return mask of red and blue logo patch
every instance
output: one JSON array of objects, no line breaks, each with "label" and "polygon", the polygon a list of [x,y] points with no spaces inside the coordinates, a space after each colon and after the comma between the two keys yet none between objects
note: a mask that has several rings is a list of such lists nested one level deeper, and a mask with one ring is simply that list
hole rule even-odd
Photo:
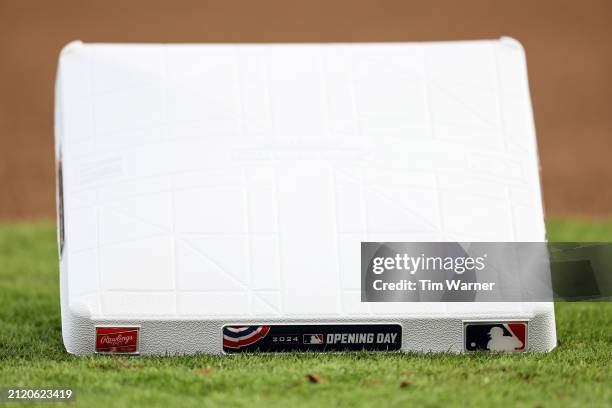
[{"label": "red and blue logo patch", "polygon": [[527,322],[501,322],[497,323],[487,322],[470,322],[465,324],[465,329],[464,333],[465,339],[465,347],[466,351],[514,352],[521,352],[527,350]]}]

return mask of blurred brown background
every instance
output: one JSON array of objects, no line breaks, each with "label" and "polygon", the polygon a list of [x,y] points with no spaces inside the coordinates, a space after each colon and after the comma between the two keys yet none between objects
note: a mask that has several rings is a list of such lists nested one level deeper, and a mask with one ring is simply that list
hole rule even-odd
[{"label": "blurred brown background", "polygon": [[521,41],[527,52],[531,88],[539,141],[545,204],[548,216],[612,216],[612,0],[558,1],[490,1],[431,0],[418,2],[383,0],[374,1],[318,0],[199,1],[115,0],[66,1],[0,0],[0,219],[54,217],[53,91],[58,53],[64,44],[75,39],[92,42],[304,42],[453,40],[491,38],[508,35]]}]

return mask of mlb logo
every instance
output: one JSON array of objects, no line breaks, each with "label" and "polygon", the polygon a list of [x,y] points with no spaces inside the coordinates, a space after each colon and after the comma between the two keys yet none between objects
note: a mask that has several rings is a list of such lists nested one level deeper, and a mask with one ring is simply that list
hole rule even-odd
[{"label": "mlb logo", "polygon": [[323,334],[304,334],[303,337],[303,344],[323,344],[324,337]]},{"label": "mlb logo", "polygon": [[509,352],[521,352],[527,350],[527,322],[494,322],[471,322],[465,324],[464,331],[465,351],[472,351]]}]

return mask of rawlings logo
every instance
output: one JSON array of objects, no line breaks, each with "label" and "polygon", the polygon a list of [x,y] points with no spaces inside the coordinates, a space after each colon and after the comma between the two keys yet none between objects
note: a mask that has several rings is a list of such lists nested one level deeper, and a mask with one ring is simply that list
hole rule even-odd
[{"label": "rawlings logo", "polygon": [[103,346],[107,344],[111,346],[127,345],[127,344],[131,343],[134,338],[134,336],[130,335],[125,336],[121,334],[117,334],[114,338],[109,335],[102,336],[100,342]]},{"label": "rawlings logo", "polygon": [[139,327],[96,327],[96,352],[101,353],[138,353],[138,341]]}]

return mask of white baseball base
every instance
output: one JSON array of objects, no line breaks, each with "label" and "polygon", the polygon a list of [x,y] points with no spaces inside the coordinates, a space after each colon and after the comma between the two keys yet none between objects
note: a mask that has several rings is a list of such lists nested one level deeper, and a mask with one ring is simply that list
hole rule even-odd
[{"label": "white baseball base", "polygon": [[365,241],[545,241],[545,230],[539,180],[537,150],[523,48],[513,39],[442,43],[189,45],[69,44],[61,53],[57,78],[56,127],[63,340],[69,353],[88,354],[97,351],[96,326],[139,328],[134,352],[142,354],[223,353],[223,325],[358,324],[399,323],[402,351],[465,351],[464,326],[465,321],[528,321],[527,351],[550,351],[556,343],[553,303],[361,303],[360,298],[360,242]]}]

